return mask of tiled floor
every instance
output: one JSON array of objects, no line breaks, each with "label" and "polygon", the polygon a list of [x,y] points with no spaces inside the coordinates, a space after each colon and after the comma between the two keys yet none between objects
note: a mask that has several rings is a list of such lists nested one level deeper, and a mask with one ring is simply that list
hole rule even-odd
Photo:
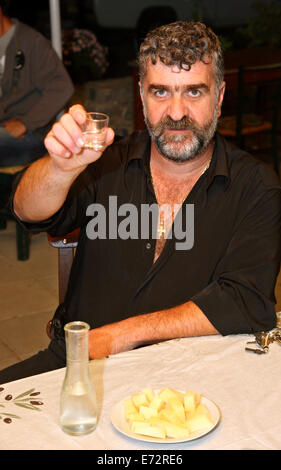
[{"label": "tiled floor", "polygon": [[46,234],[40,234],[32,236],[30,246],[30,258],[26,261],[18,261],[16,254],[15,222],[10,221],[7,229],[0,231],[0,351],[0,369],[26,358],[47,346],[49,342],[45,331],[46,323],[52,316],[58,303],[57,282],[57,250],[48,245]]},{"label": "tiled floor", "polygon": [[[48,245],[46,234],[33,235],[31,239],[29,261],[18,261],[16,255],[15,223],[10,221],[7,230],[0,231],[0,352],[0,369],[19,361],[46,347],[49,341],[45,331],[46,323],[52,316],[57,305],[58,294],[57,289],[57,250]],[[277,311],[281,310],[281,273],[276,284]]]}]

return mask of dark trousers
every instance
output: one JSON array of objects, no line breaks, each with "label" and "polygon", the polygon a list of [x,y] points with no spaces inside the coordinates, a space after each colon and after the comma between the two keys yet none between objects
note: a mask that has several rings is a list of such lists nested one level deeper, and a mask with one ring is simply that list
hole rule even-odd
[{"label": "dark trousers", "polygon": [[38,136],[31,132],[27,132],[23,137],[17,138],[10,135],[4,128],[0,126],[0,166],[6,167],[8,166],[28,164],[41,157],[47,152],[43,142]]},{"label": "dark trousers", "polygon": [[64,367],[66,365],[65,342],[61,341],[53,340],[50,344],[48,348],[25,360],[15,364],[0,371],[0,385],[16,380],[46,372]]}]

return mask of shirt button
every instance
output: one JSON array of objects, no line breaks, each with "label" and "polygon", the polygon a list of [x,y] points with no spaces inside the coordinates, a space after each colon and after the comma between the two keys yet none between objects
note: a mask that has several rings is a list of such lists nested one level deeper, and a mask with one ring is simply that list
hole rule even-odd
[{"label": "shirt button", "polygon": [[149,250],[151,249],[151,243],[148,242],[146,245],[146,249]]}]

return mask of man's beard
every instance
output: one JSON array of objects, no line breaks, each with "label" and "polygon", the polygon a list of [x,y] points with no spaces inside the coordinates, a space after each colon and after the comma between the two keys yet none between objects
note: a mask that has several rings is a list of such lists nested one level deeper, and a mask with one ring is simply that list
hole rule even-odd
[{"label": "man's beard", "polygon": [[[181,120],[175,121],[168,116],[162,120],[161,120],[154,126],[151,124],[147,116],[146,110],[144,108],[144,119],[150,135],[156,147],[160,154],[170,160],[177,162],[184,162],[193,159],[202,153],[206,149],[213,137],[217,127],[218,118],[217,107],[216,105],[213,116],[209,122],[204,126],[200,127],[192,120],[185,116]],[[166,129],[191,131],[193,135],[191,138],[184,133],[172,133],[165,136],[164,132]]]}]

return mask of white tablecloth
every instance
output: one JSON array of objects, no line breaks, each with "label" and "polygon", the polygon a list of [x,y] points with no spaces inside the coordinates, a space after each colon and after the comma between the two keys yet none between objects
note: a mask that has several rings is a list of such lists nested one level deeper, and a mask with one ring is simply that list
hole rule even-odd
[{"label": "white tablecloth", "polygon": [[[215,336],[174,340],[115,355],[103,360],[97,360],[90,363],[91,374],[96,387],[99,406],[99,422],[95,431],[85,436],[71,436],[64,433],[59,427],[59,397],[65,369],[55,371],[4,384],[0,396],[0,449],[54,449],[143,450],[198,450],[205,449],[234,450],[258,450],[281,449],[281,346],[276,343],[271,344],[268,354],[261,355],[245,352],[245,343],[254,337],[246,335],[224,337]],[[189,389],[200,393],[212,400],[219,406],[222,416],[221,421],[217,428],[209,434],[199,439],[185,443],[163,444],[143,442],[122,435],[112,426],[110,418],[112,407],[123,398],[147,387],[158,389],[166,386],[181,390]],[[34,409],[16,406],[15,397],[29,391],[21,399],[26,398],[25,404],[29,405],[33,403]],[[18,418],[7,416],[7,413],[18,416]],[[40,391],[38,395],[29,396]]]}]

